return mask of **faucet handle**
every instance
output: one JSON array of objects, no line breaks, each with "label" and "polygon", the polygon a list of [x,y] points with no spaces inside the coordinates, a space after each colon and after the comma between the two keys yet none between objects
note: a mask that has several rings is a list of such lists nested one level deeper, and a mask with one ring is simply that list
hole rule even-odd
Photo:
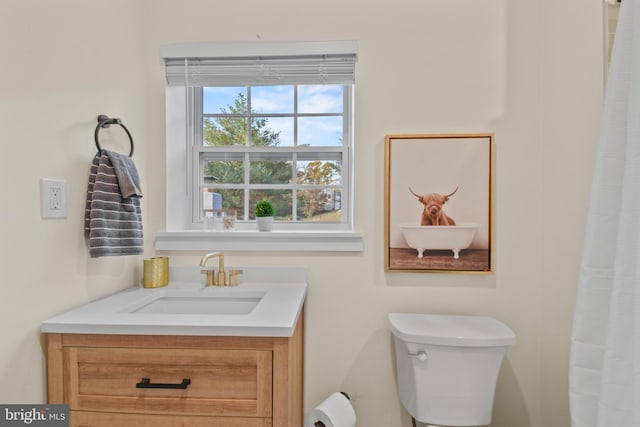
[{"label": "faucet handle", "polygon": [[217,286],[216,273],[215,269],[202,269],[200,274],[204,274],[206,275],[205,286]]},{"label": "faucet handle", "polygon": [[239,280],[238,276],[243,273],[243,270],[239,269],[231,269],[228,274],[229,274],[229,281],[228,285],[231,286],[238,286],[239,282]]}]

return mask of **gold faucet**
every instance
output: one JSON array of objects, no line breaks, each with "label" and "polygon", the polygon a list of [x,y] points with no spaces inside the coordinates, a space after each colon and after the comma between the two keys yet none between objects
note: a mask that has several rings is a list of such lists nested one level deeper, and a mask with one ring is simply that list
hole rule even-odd
[{"label": "gold faucet", "polygon": [[[200,265],[203,269],[201,274],[206,274],[206,286],[227,286],[226,279],[226,275],[224,269],[224,254],[221,252],[214,252],[204,255],[200,262]],[[218,269],[217,278],[216,275],[215,270],[209,270],[205,268],[208,260],[214,257],[219,257],[219,265]]]}]

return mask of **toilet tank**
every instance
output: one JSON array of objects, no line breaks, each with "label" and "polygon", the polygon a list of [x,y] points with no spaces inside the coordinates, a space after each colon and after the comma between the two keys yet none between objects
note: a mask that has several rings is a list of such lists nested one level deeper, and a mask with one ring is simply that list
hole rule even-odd
[{"label": "toilet tank", "polygon": [[450,426],[478,426],[491,424],[494,395],[498,374],[506,351],[515,341],[515,334],[505,325],[492,317],[418,314],[408,313],[391,313],[389,317],[395,345],[398,394],[405,409],[418,421],[430,424]]}]

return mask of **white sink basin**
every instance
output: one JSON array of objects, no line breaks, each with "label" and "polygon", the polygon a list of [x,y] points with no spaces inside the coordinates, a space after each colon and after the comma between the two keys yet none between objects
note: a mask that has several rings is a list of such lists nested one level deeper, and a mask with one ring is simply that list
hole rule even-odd
[{"label": "white sink basin", "polygon": [[194,297],[161,297],[154,300],[141,306],[127,312],[131,313],[162,314],[190,314],[223,315],[243,315],[251,313],[258,303],[262,300],[264,294],[260,296],[248,297],[206,297],[202,296]]},{"label": "white sink basin", "polygon": [[89,303],[44,321],[41,326],[41,332],[52,333],[147,335],[237,336],[291,337],[295,329],[296,321],[305,301],[307,286],[306,269],[301,267],[243,267],[243,277],[239,286],[222,288],[204,286],[200,267],[180,266],[170,268],[171,281],[167,287],[147,289],[137,285],[101,299]]}]

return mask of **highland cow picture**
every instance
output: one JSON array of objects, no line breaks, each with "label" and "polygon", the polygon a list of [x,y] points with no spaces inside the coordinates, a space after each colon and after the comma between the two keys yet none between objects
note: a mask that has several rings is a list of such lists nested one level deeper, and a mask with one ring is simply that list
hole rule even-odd
[{"label": "highland cow picture", "polygon": [[491,273],[493,268],[492,247],[492,156],[493,134],[421,134],[417,135],[387,135],[385,139],[385,271],[427,272]]}]

